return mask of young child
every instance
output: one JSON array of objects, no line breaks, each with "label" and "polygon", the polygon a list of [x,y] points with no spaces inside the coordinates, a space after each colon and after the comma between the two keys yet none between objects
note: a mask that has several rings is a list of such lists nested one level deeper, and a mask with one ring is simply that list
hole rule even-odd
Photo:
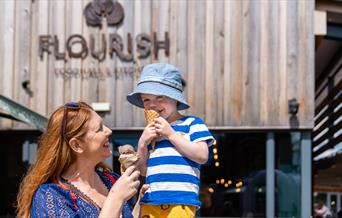
[{"label": "young child", "polygon": [[[206,163],[208,156],[208,147],[215,141],[207,127],[200,118],[193,116],[185,116],[179,113],[179,110],[183,110],[190,107],[183,97],[183,86],[180,71],[175,67],[168,64],[158,63],[148,65],[144,67],[139,81],[133,93],[127,95],[127,100],[134,105],[149,110],[155,110],[161,115],[146,126],[138,142],[138,155],[139,153],[138,167],[142,175],[146,175],[146,182],[150,187],[141,200],[141,217],[157,218],[164,217],[195,217],[196,208],[200,208],[200,202],[198,196],[200,181],[200,165]],[[155,151],[153,151],[150,144],[156,139]]]}]

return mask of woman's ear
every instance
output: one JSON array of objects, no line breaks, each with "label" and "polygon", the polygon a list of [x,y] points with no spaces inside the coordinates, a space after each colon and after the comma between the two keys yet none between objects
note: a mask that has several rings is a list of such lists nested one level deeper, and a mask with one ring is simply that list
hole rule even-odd
[{"label": "woman's ear", "polygon": [[72,150],[76,152],[77,153],[81,153],[79,154],[83,153],[84,150],[83,149],[80,143],[79,144],[79,140],[75,138],[72,138],[69,140],[69,144]]}]

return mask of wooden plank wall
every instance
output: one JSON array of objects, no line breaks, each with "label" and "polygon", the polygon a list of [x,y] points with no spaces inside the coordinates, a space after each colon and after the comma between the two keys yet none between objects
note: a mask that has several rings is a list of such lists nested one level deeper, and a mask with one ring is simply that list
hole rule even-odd
[{"label": "wooden plank wall", "polygon": [[[110,102],[112,111],[102,114],[107,125],[113,128],[143,127],[144,123],[142,111],[126,102],[126,95],[131,92],[139,77],[139,73],[120,70],[113,76],[104,79],[76,77],[66,78],[56,73],[56,69],[107,69],[131,67],[137,68],[154,62],[167,62],[175,65],[182,71],[187,83],[185,96],[192,107],[184,113],[202,117],[209,126],[226,129],[271,128],[290,128],[290,117],[288,113],[288,100],[294,98],[298,100],[300,105],[296,120],[299,128],[312,128],[314,112],[314,49],[313,26],[314,0],[296,1],[214,0],[199,1],[145,0],[118,0],[124,9],[125,16],[123,25],[118,27],[109,27],[104,23],[103,29],[87,26],[83,10],[91,0],[72,0],[17,1],[5,0],[0,2],[0,93],[42,114],[47,116],[58,106],[68,101]],[[139,33],[146,33],[152,36],[152,32],[157,32],[158,41],[164,41],[164,32],[168,32],[170,40],[170,53],[168,57],[161,48],[157,59],[152,55],[144,59],[134,58],[135,62],[122,62],[116,57],[110,59],[107,48],[106,60],[100,63],[89,54],[84,60],[67,58],[66,62],[55,59],[53,55],[44,54],[44,60],[40,59],[38,52],[38,36],[44,34],[57,35],[60,45],[60,50],[65,51],[64,43],[71,34],[81,34],[90,45],[90,34],[95,34],[96,48],[103,46],[100,40],[103,34],[108,38],[109,33],[118,33],[123,39],[125,52],[127,52],[127,33],[131,33],[133,40],[133,53],[136,53],[135,38]],[[0,118],[0,129],[31,128],[25,125]],[[21,83],[26,80],[30,82],[31,94],[23,89]]]}]

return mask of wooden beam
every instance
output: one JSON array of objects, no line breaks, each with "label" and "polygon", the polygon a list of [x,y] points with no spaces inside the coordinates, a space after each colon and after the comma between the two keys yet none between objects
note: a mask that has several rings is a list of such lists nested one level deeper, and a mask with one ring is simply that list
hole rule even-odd
[{"label": "wooden beam", "polygon": [[4,113],[0,112],[0,118],[5,118],[18,121],[23,122],[21,120],[17,119],[11,115]]},{"label": "wooden beam", "polygon": [[325,11],[321,11],[315,10],[314,15],[314,34],[318,36],[318,35],[323,36],[321,35],[326,35],[327,31],[327,12]]},{"label": "wooden beam", "polygon": [[314,186],[314,192],[342,192],[342,187],[338,187],[326,186],[322,186],[316,185],[318,186]]}]

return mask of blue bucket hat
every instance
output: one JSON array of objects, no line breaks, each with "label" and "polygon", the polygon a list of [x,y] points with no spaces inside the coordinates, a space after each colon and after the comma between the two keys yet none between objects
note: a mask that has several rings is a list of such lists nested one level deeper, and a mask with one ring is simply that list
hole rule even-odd
[{"label": "blue bucket hat", "polygon": [[160,63],[150,64],[144,67],[140,77],[140,80],[135,88],[133,92],[127,95],[127,100],[132,104],[139,107],[144,108],[143,102],[140,95],[141,94],[163,95],[178,101],[178,110],[182,110],[187,109],[190,107],[184,98],[183,94],[183,88],[180,70],[170,64]]}]

